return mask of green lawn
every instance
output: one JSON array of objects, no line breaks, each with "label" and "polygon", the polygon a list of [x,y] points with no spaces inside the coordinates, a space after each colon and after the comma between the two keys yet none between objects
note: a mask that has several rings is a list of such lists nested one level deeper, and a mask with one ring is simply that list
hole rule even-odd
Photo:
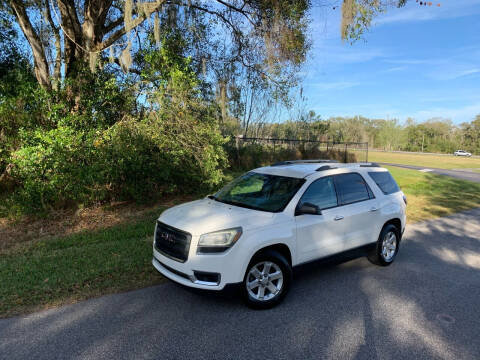
[{"label": "green lawn", "polygon": [[399,153],[387,152],[369,151],[368,156],[368,160],[374,162],[395,163],[400,164],[447,169],[468,168],[480,170],[480,158],[476,158],[456,157],[452,155],[434,155],[410,153]]},{"label": "green lawn", "polygon": [[[164,208],[159,208],[143,215],[140,219],[105,229],[74,234],[66,236],[29,242],[4,250],[0,256],[0,317],[23,313],[110,293],[148,286],[161,282],[162,278],[151,265],[152,251],[152,241],[155,219]],[[470,208],[480,206],[480,184],[473,183],[407,169],[389,168],[408,198],[408,222],[413,222],[445,215]]]},{"label": "green lawn", "polygon": [[390,171],[407,197],[408,199],[407,214],[409,223],[446,215],[480,206],[480,184],[472,182],[460,180],[449,177],[437,175],[430,173],[425,173],[415,170],[411,170],[393,167],[387,167]]},{"label": "green lawn", "polygon": [[0,316],[7,316],[48,306],[71,302],[107,293],[139,288],[160,282],[162,278],[151,265],[152,253],[152,240],[155,221],[162,209],[159,209],[137,222],[120,225],[98,231],[81,233],[59,238],[45,240],[13,249],[12,251],[2,254],[0,258]]}]

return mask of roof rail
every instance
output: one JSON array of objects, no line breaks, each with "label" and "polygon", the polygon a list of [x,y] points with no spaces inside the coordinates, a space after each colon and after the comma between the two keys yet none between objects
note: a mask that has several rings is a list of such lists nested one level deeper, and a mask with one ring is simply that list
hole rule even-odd
[{"label": "roof rail", "polygon": [[316,171],[323,171],[332,169],[336,169],[338,167],[333,167],[329,165],[324,165],[316,169]]},{"label": "roof rail", "polygon": [[316,171],[323,171],[327,170],[340,168],[365,167],[379,167],[381,166],[376,163],[337,163],[336,166],[324,165],[319,167]]},{"label": "roof rail", "polygon": [[372,162],[370,163],[365,163],[358,165],[361,167],[380,167],[380,165],[376,163]]},{"label": "roof rail", "polygon": [[304,164],[315,163],[337,163],[339,162],[335,160],[325,159],[316,159],[312,160],[290,160],[277,162],[269,166],[279,166],[284,165],[299,164],[306,163]]}]

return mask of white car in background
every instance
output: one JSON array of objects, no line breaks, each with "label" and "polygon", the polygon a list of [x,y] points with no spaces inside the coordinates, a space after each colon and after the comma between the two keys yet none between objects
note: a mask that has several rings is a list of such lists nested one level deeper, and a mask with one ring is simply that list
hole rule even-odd
[{"label": "white car in background", "polygon": [[365,248],[372,262],[382,266],[390,265],[396,257],[406,222],[406,198],[387,169],[371,163],[354,163],[348,164],[317,161],[288,161],[253,170],[237,178],[215,194],[202,199],[173,207],[163,212],[157,220],[153,244],[153,266],[167,278],[189,287],[214,290],[221,290],[227,285],[240,283],[243,295],[248,305],[255,308],[269,308],[280,302],[289,289],[292,279],[292,267],[354,249]]},{"label": "white car in background", "polygon": [[472,154],[463,150],[458,150],[454,152],[454,156],[464,156],[468,157],[472,156]]}]

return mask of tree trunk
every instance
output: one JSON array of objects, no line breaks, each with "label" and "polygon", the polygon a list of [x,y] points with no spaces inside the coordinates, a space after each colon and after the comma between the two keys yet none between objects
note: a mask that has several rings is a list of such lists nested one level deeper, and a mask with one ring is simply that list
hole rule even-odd
[{"label": "tree trunk", "polygon": [[64,0],[59,0],[57,1],[62,20],[62,28],[64,32],[64,51],[65,73],[65,77],[75,77],[76,69],[75,63],[79,60],[85,60],[87,53],[82,49],[84,45],[82,29],[75,7],[74,1]]},{"label": "tree trunk", "polygon": [[14,11],[20,26],[32,49],[34,60],[34,69],[37,80],[42,87],[46,89],[51,89],[51,84],[49,76],[49,69],[44,47],[39,37],[35,31],[29,19],[23,3],[17,0],[11,0],[9,3],[11,7]]}]

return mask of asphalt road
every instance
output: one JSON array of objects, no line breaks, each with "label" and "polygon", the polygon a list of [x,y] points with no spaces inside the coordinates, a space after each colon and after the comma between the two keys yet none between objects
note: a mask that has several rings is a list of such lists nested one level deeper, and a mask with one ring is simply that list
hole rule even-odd
[{"label": "asphalt road", "polygon": [[315,264],[295,270],[294,286],[282,305],[267,311],[252,311],[231,295],[191,291],[169,282],[162,285],[132,292],[107,296],[26,316],[0,320],[0,359],[129,359],[336,359],[479,359],[480,352],[480,209],[408,227],[395,263],[386,268],[371,265],[364,257],[339,264]]},{"label": "asphalt road", "polygon": [[400,164],[388,163],[378,163],[382,165],[392,166],[410,169],[433,173],[441,175],[449,176],[457,179],[466,180],[475,182],[480,183],[480,173],[475,172],[471,171],[456,169],[446,169],[432,168],[416,166]]}]

